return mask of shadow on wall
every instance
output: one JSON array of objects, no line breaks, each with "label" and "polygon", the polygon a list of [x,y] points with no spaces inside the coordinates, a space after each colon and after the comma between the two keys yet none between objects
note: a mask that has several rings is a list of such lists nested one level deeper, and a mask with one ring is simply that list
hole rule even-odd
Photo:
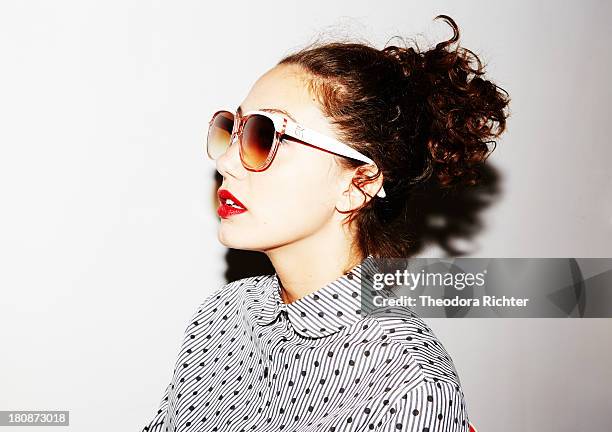
[{"label": "shadow on wall", "polygon": [[[408,221],[414,241],[410,256],[418,255],[426,246],[437,246],[445,252],[445,257],[458,257],[474,253],[478,251],[464,246],[475,240],[485,227],[480,215],[487,208],[500,198],[500,173],[490,163],[480,167],[481,179],[477,186],[461,186],[449,188],[441,188],[432,181],[411,196],[411,204]],[[225,276],[227,282],[247,277],[274,273],[274,269],[266,255],[260,252],[229,249],[226,255],[227,268]],[[212,210],[215,215],[218,204],[216,193],[222,182],[222,176],[215,171],[214,188],[211,192]],[[465,245],[461,248],[458,244]]]}]

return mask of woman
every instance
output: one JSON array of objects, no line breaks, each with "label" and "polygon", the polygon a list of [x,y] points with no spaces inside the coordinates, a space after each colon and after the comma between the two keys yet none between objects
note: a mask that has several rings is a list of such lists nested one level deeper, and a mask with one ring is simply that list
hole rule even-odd
[{"label": "woman", "polygon": [[441,15],[453,28],[454,37],[426,52],[392,46],[381,50],[361,44],[331,43],[309,47],[286,57],[258,79],[236,111],[220,110],[211,119],[207,147],[223,180],[219,193],[219,240],[227,247],[265,252],[277,273],[241,279],[223,286],[201,304],[188,326],[173,376],[156,414],[144,431],[468,431],[469,422],[464,395],[452,359],[428,326],[409,309],[383,316],[362,312],[361,281],[364,270],[375,268],[375,257],[405,257],[411,244],[405,218],[410,192],[431,177],[445,185],[460,182],[475,183],[475,166],[488,155],[487,141],[504,131],[508,100],[501,89],[483,78],[479,60],[470,50],[447,48],[458,39],[458,28],[451,18]]}]

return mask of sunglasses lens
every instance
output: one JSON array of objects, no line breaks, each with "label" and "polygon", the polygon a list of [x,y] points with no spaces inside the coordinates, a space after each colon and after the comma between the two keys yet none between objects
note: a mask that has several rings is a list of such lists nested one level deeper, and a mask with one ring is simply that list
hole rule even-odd
[{"label": "sunglasses lens", "polygon": [[249,117],[243,127],[242,140],[243,162],[248,168],[257,169],[261,168],[266,161],[272,149],[275,136],[275,130],[273,121],[266,116],[255,114]]},{"label": "sunglasses lens", "polygon": [[234,122],[234,117],[233,113],[226,111],[220,111],[214,117],[210,125],[207,138],[207,150],[208,156],[212,159],[216,159],[225,153],[225,151],[229,148]]}]

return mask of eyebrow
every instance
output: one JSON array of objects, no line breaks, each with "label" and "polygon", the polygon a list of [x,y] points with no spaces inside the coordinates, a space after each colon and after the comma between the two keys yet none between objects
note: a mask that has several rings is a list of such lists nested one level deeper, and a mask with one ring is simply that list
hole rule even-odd
[{"label": "eyebrow", "polygon": [[[285,115],[293,121],[297,123],[297,121],[290,113],[285,110],[276,108],[259,108],[260,111],[280,113]],[[237,112],[240,116],[241,115],[243,114],[241,105],[237,108]]]}]

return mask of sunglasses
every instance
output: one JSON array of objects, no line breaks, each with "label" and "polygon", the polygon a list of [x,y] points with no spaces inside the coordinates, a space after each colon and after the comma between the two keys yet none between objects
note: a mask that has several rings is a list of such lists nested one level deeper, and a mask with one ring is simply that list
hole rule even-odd
[{"label": "sunglasses", "polygon": [[[293,138],[301,142],[338,155],[361,161],[368,164],[376,164],[371,159],[346,144],[313,130],[300,125],[285,115],[264,111],[250,111],[241,116],[227,110],[220,110],[214,113],[209,123],[206,146],[208,155],[213,161],[224,154],[234,141],[238,138],[240,158],[244,167],[251,171],[263,171],[270,166],[275,156],[283,137]],[[376,195],[383,198],[387,195],[382,187]]]}]

